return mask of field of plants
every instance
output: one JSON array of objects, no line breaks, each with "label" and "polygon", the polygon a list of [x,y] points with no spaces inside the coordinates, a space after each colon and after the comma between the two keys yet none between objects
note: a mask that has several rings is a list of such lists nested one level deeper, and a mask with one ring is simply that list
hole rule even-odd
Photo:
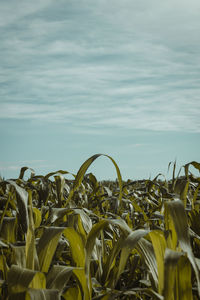
[{"label": "field of plants", "polygon": [[[153,179],[122,182],[120,170],[113,158],[107,155],[102,155],[116,167],[117,181],[98,181],[92,173],[88,173],[88,168],[101,154],[96,154],[84,162],[76,175],[70,174],[74,179],[67,179],[69,172],[61,170],[45,175],[35,175],[33,170],[26,167],[22,167],[19,178],[7,180],[0,178],[0,299],[11,300],[49,300],[66,299],[87,300],[134,299],[183,300],[200,299],[200,178],[191,173],[191,167],[200,172],[200,163],[193,161],[183,166],[184,176],[177,174],[176,163],[169,163],[170,180],[166,180],[164,176],[160,174]],[[24,179],[27,172],[31,174],[28,179]]]}]

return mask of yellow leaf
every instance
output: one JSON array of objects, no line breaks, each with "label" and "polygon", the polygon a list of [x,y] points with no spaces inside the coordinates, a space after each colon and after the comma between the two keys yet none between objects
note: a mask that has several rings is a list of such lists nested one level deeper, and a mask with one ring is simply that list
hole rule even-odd
[{"label": "yellow leaf", "polygon": [[73,229],[75,228],[66,228],[63,232],[64,235],[67,239],[69,241],[70,247],[71,252],[74,263],[75,261],[76,267],[84,267],[85,265],[85,250],[82,239],[79,233],[78,233]]},{"label": "yellow leaf", "polygon": [[65,228],[57,227],[48,227],[50,228],[46,228],[39,241],[37,248],[38,258],[39,258],[40,270],[43,272],[48,272],[50,265],[52,261],[53,256],[57,247],[60,236],[64,229]]},{"label": "yellow leaf", "polygon": [[66,300],[74,300],[74,299],[78,300],[82,300],[82,298],[79,286],[75,286],[77,287],[70,287],[63,295],[62,293],[62,297]]},{"label": "yellow leaf", "polygon": [[164,284],[164,255],[166,247],[166,241],[163,232],[160,230],[154,230],[149,233],[149,237],[150,236],[152,242],[156,258],[157,263],[158,275],[158,291],[161,295],[163,290]]}]

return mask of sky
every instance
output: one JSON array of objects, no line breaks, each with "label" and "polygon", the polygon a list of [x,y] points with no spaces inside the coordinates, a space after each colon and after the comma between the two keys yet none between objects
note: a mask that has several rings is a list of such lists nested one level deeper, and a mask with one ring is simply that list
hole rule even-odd
[{"label": "sky", "polygon": [[[153,178],[159,173],[167,175],[168,163],[177,160],[178,168],[191,161],[200,161],[200,9],[200,0],[170,0],[166,1],[154,0],[56,0],[0,0],[0,175],[5,178],[16,178],[19,174],[21,166],[33,167],[37,175],[56,171],[61,169],[76,174],[84,161],[91,156],[98,153],[110,155],[118,165],[124,180],[133,179]],[[99,180],[117,178],[116,171],[111,161],[106,157],[100,156],[87,171],[93,173]]]}]

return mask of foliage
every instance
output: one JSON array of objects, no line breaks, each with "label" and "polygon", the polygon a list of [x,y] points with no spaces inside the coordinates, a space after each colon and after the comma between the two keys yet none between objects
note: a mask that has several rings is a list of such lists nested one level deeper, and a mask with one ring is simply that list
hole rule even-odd
[{"label": "foliage", "polygon": [[31,173],[29,180],[24,180],[24,174],[29,168],[24,166],[20,172],[19,178],[11,180],[0,179],[0,299],[23,299],[83,299],[87,300],[98,299],[161,299],[165,300],[200,299],[200,281],[199,276],[200,260],[200,179],[189,172],[190,164],[200,172],[200,164],[194,161],[184,166],[185,176],[175,175],[176,164],[170,163],[168,168],[173,167],[172,180],[159,180],[160,174],[153,179],[123,182],[121,176],[119,168],[111,156],[104,155],[115,165],[118,181],[108,181],[98,182],[92,173],[85,174],[89,167],[101,154],[96,154],[83,163],[74,179],[70,180],[66,178],[69,172],[60,170],[43,176],[36,176],[34,170],[30,169]]}]

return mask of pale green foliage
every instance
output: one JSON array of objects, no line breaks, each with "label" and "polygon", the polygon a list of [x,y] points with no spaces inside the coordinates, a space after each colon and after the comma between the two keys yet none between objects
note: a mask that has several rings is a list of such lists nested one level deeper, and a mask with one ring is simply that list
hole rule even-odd
[{"label": "pale green foliage", "polygon": [[[198,299],[200,295],[199,266],[200,252],[200,178],[189,173],[190,165],[200,171],[200,163],[192,162],[184,166],[185,177],[176,176],[176,163],[170,163],[173,167],[172,180],[159,180],[160,173],[154,180],[127,181],[123,183],[119,168],[113,158],[107,155],[95,154],[83,163],[73,181],[66,178],[69,172],[60,170],[43,176],[36,176],[33,170],[27,167],[22,167],[18,180],[0,180],[0,299],[30,299],[75,299],[80,300],[105,299],[139,299],[148,300],[152,299],[167,300]],[[107,157],[115,166],[118,182],[107,181],[103,182],[98,182],[94,175],[86,173],[91,164],[100,156]],[[26,182],[23,178],[27,170],[31,170],[31,176]]]}]

